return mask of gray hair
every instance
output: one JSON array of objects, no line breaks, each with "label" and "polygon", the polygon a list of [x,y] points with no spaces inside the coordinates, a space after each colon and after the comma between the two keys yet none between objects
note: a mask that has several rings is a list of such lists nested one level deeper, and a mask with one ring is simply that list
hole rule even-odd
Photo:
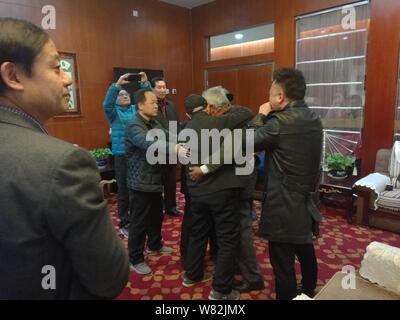
[{"label": "gray hair", "polygon": [[213,105],[215,108],[220,109],[230,105],[230,101],[227,97],[228,91],[224,88],[221,86],[218,86],[210,88],[203,92],[202,96],[206,99],[208,104]]}]

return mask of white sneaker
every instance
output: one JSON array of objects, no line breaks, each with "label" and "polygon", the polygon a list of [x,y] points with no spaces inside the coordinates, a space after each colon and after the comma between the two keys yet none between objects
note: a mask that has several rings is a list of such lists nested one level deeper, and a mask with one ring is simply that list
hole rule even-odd
[{"label": "white sneaker", "polygon": [[146,275],[152,272],[152,271],[149,267],[145,262],[141,262],[143,263],[140,263],[133,265],[130,263],[130,270],[142,275]]},{"label": "white sneaker", "polygon": [[124,237],[128,239],[129,237],[129,231],[127,227],[122,227],[121,229],[120,227],[120,232]]}]

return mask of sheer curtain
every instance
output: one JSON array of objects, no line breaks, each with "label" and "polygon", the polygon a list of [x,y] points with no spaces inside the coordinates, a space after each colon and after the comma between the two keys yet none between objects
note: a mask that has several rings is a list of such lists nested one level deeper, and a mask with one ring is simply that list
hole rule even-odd
[{"label": "sheer curtain", "polygon": [[306,102],[321,118],[324,128],[324,159],[327,153],[356,154],[360,152],[361,142],[361,132],[363,124],[363,113],[365,97],[364,87],[366,67],[366,53],[369,17],[369,5],[368,1],[351,4],[355,11],[355,26],[346,25],[349,10],[343,11],[348,6],[336,8],[308,15],[298,17],[296,21],[297,29],[296,64],[297,68],[303,71],[307,82]]}]

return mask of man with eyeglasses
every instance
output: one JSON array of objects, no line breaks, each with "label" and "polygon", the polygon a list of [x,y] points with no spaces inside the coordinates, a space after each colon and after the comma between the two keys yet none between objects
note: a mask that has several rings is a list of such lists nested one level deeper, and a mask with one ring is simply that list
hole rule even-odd
[{"label": "man with eyeglasses", "polygon": [[[128,73],[121,76],[116,83],[113,83],[108,90],[103,105],[105,114],[110,125],[111,130],[112,150],[114,157],[115,176],[117,181],[118,191],[117,200],[118,214],[120,219],[119,228],[124,237],[128,238],[129,213],[130,209],[129,192],[127,186],[127,164],[125,154],[125,129],[127,125],[133,118],[136,113],[136,108],[131,102],[130,94],[121,86],[129,83],[128,78],[132,74]],[[146,73],[141,72],[140,87],[150,87]]]}]

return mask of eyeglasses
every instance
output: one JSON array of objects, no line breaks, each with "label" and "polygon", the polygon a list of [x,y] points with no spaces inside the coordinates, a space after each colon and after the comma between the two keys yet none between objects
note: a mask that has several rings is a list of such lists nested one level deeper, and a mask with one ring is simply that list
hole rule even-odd
[{"label": "eyeglasses", "polygon": [[119,93],[118,96],[121,97],[130,97],[130,94],[128,93]]}]

